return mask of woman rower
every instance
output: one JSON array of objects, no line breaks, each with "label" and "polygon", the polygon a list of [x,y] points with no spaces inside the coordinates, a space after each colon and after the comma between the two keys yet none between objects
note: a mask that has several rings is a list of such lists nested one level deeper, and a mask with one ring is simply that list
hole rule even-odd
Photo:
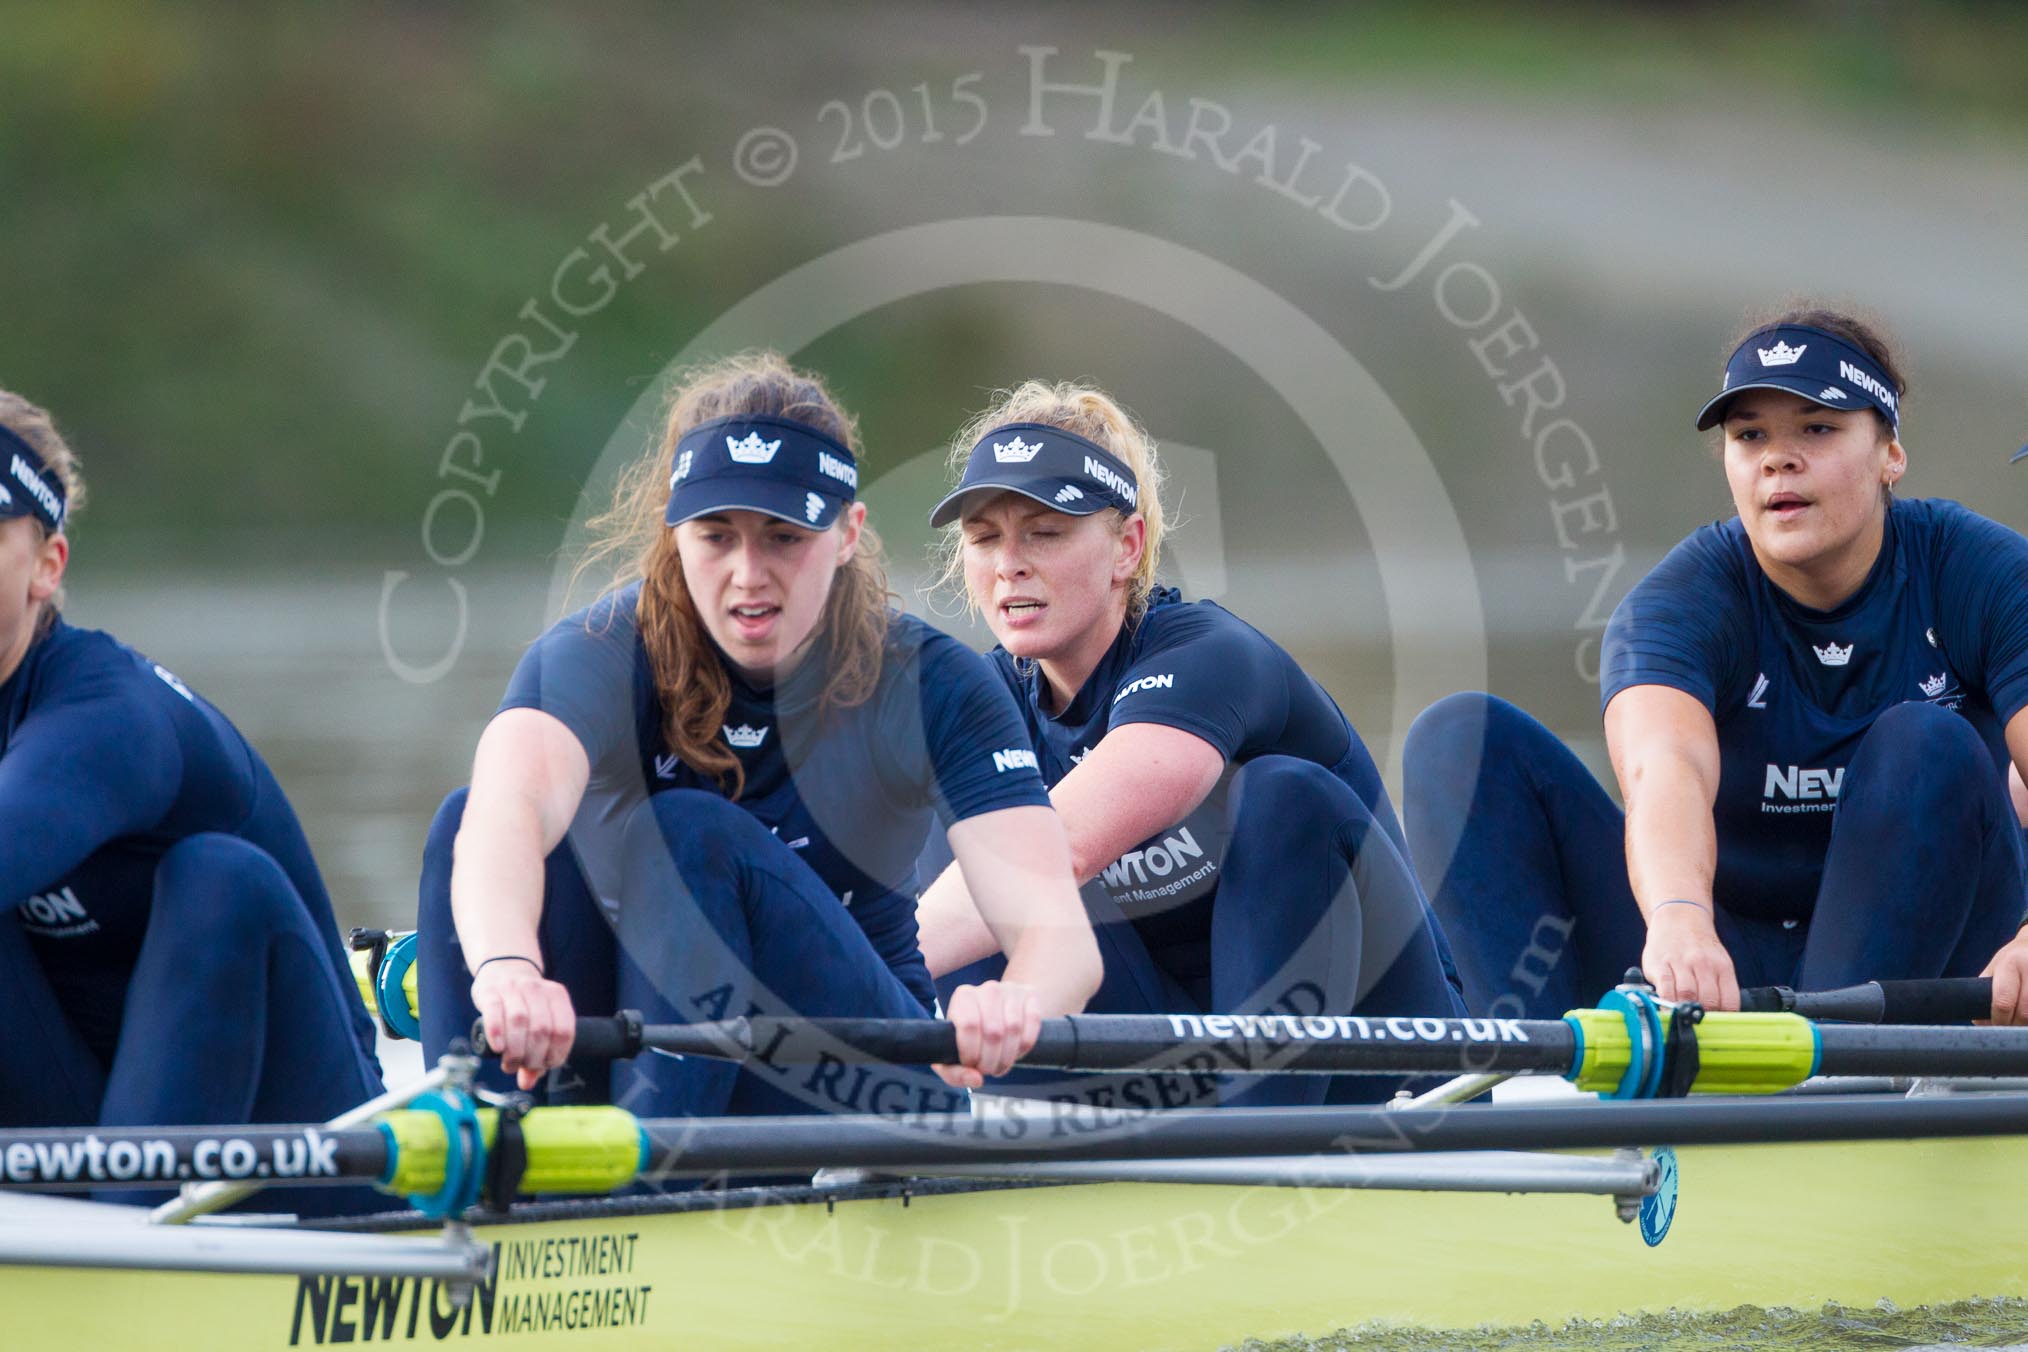
[{"label": "woman rower", "polygon": [[[1277,644],[1211,601],[1189,602],[1155,582],[1164,524],[1156,450],[1145,432],[1113,399],[1095,388],[1027,382],[973,421],[952,450],[956,487],[932,512],[931,525],[951,526],[949,567],[1000,642],[990,657],[1022,705],[1032,743],[1069,836],[1072,862],[1097,922],[1106,977],[1090,1008],[1110,1013],[1172,1012],[1456,1014],[1443,951],[1372,758],[1329,695]],[[929,969],[945,981],[998,948],[957,871],[945,870],[919,908]],[[1231,1076],[1217,1090],[1224,1103],[1296,1103],[1372,1096],[1394,1088],[1369,1077]]]},{"label": "woman rower", "polygon": [[[619,559],[615,589],[550,629],[527,653],[477,747],[471,786],[452,795],[433,825],[425,855],[420,916],[424,1044],[433,1056],[484,1014],[487,1036],[526,1089],[569,1058],[575,1011],[642,1010],[650,1021],[693,1021],[752,1012],[929,1018],[935,996],[916,941],[914,861],[938,818],[997,936],[1015,955],[1004,978],[951,994],[962,1065],[941,1070],[949,1083],[976,1087],[1032,1045],[1042,1016],[1076,1012],[1098,980],[1098,957],[1070,878],[1067,846],[1031,759],[1007,754],[1024,739],[1018,712],[982,661],[956,641],[891,608],[877,543],[857,496],[856,429],[819,380],[761,352],[692,371],[675,392],[660,444],[625,475],[587,563]],[[547,1081],[548,1098],[608,1099],[656,1116],[847,1109],[888,1113],[950,1102],[940,1085],[646,1056],[606,1073],[590,1066]]]},{"label": "woman rower", "polygon": [[[0,971],[0,1124],[13,1127],[322,1121],[382,1092],[371,1027],[341,948],[329,900],[296,817],[267,766],[226,718],[164,668],[101,632],[70,626],[61,615],[70,523],[85,491],[75,455],[42,408],[0,391],[0,823]],[[297,1200],[312,1209],[347,1203],[343,1196],[306,1188]]]},{"label": "woman rower", "polygon": [[1731,351],[1720,392],[1703,405],[1696,427],[1721,429],[1719,452],[1737,515],[1686,538],[1623,600],[1606,629],[1601,682],[1607,747],[1627,805],[1625,817],[1574,755],[1518,708],[1486,695],[1451,696],[1414,726],[1406,746],[1407,822],[1417,862],[1457,948],[1469,1002],[1479,1012],[1550,1017],[1594,1000],[1636,962],[1662,996],[1736,1009],[1742,983],[1820,989],[1873,979],[1995,975],[1995,1020],[2017,1020],[2028,939],[2015,937],[2023,912],[2023,848],[2007,768],[2028,765],[2028,540],[1948,500],[1898,500],[1893,491],[1909,465],[1899,432],[1905,383],[1884,341],[1869,325],[1834,310],[1796,309],[1752,329]]}]

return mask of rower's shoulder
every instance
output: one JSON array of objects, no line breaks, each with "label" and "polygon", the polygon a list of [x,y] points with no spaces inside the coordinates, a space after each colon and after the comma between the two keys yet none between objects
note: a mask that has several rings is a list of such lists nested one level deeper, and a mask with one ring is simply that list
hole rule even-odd
[{"label": "rower's shoulder", "polygon": [[1202,646],[1209,653],[1220,653],[1229,657],[1243,653],[1292,661],[1278,642],[1248,621],[1209,598],[1186,602],[1174,589],[1159,590],[1136,625],[1133,640],[1134,657],[1137,661],[1146,656]]},{"label": "rower's shoulder", "polygon": [[1726,592],[1745,593],[1759,570],[1741,519],[1735,516],[1699,527],[1673,546],[1633,588],[1634,593],[1690,589],[1710,596]]},{"label": "rower's shoulder", "polygon": [[1967,545],[1975,549],[2028,549],[2028,544],[2018,530],[1983,515],[1954,500],[1943,498],[1896,499],[1891,510],[1898,541],[1906,547],[1941,555],[1958,546]]},{"label": "rower's shoulder", "polygon": [[923,679],[931,680],[954,671],[972,675],[985,675],[992,667],[992,654],[981,654],[954,636],[922,618],[894,609],[889,612],[882,674],[921,673]]},{"label": "rower's shoulder", "polygon": [[543,661],[553,661],[573,653],[591,654],[609,650],[630,657],[641,641],[638,613],[639,582],[603,594],[589,604],[557,620],[530,644],[529,657],[539,655]]},{"label": "rower's shoulder", "polygon": [[27,669],[29,680],[22,715],[62,720],[70,735],[89,738],[115,736],[139,753],[141,748],[167,745],[159,740],[197,734],[210,722],[198,697],[171,670],[104,631],[60,623],[31,649]]},{"label": "rower's shoulder", "polygon": [[59,691],[90,690],[95,693],[111,695],[129,687],[136,691],[148,689],[147,677],[161,669],[145,655],[105,631],[75,626],[59,620],[53,629],[35,644],[29,653],[39,685]]}]

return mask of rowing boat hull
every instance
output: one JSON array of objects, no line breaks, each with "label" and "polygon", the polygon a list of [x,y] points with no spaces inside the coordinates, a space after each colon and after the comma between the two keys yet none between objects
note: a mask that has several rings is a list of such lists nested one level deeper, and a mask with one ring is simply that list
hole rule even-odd
[{"label": "rowing boat hull", "polygon": [[273,1349],[353,1343],[511,1340],[514,1347],[742,1347],[1201,1348],[1370,1323],[1431,1329],[1519,1325],[1667,1310],[1936,1304],[2027,1293],[2028,1138],[1682,1149],[1680,1201],[1668,1237],[1654,1249],[1599,1196],[1397,1192],[1212,1185],[1091,1184],[959,1191],[946,1183],[833,1200],[596,1214],[480,1228],[478,1237],[500,1247],[497,1275],[462,1311],[428,1280],[195,1275],[65,1269],[0,1269],[9,1348]]}]

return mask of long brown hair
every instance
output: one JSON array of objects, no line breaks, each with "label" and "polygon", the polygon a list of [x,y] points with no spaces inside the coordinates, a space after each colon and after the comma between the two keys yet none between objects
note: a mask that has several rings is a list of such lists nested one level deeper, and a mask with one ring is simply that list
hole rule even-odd
[{"label": "long brown hair", "polygon": [[[687,766],[716,777],[734,799],[743,791],[743,769],[722,736],[731,697],[730,678],[698,615],[685,582],[674,529],[664,525],[669,468],[677,443],[689,429],[716,417],[769,415],[790,418],[820,430],[861,456],[856,421],[842,410],[819,376],[793,368],[779,353],[756,349],[677,373],[658,445],[620,476],[611,507],[588,522],[591,540],[576,566],[576,576],[601,565],[613,567],[611,589],[642,582],[635,613],[658,693],[664,742]],[[892,601],[879,538],[869,526],[862,529],[857,549],[833,579],[811,658],[823,661],[829,674],[820,698],[818,717],[867,701],[879,678]]]},{"label": "long brown hair", "polygon": [[[84,504],[86,493],[79,460],[46,410],[15,393],[0,388],[0,424],[30,446],[61,482],[65,494],[64,527],[66,534],[70,523]],[[65,597],[60,586],[43,608],[37,624],[38,635],[46,631],[61,610]],[[37,527],[44,540],[54,533],[37,518]]]}]

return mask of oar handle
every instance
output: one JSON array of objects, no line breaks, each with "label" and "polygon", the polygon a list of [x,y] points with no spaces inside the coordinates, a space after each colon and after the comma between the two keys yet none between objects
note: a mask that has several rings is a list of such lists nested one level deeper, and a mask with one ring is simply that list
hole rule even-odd
[{"label": "oar handle", "polygon": [[1992,996],[1989,978],[1939,978],[1935,979],[1878,981],[1826,991],[1800,992],[1781,986],[1742,989],[1741,1010],[1760,1012],[1792,1012],[1814,1019],[1890,1024],[1942,1024],[1966,1022],[1990,1016]]},{"label": "oar handle", "polygon": [[[572,1060],[603,1061],[626,1059],[639,1055],[643,1048],[643,1020],[637,1011],[625,1010],[611,1016],[578,1017],[570,1056]],[[473,1053],[483,1059],[498,1056],[486,1035],[482,1017],[474,1021],[470,1035]],[[744,1059],[736,1055],[730,1059]]]}]

